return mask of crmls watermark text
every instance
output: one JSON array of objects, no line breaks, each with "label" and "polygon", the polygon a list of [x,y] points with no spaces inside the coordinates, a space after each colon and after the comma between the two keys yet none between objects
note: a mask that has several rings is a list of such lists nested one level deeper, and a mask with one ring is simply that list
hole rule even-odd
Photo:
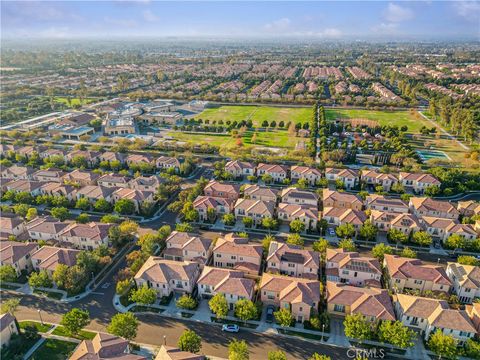
[{"label": "crmls watermark text", "polygon": [[347,350],[347,357],[351,359],[354,359],[358,357],[360,358],[373,359],[382,359],[386,356],[385,350],[381,348],[379,349],[376,348],[364,349],[352,347]]}]

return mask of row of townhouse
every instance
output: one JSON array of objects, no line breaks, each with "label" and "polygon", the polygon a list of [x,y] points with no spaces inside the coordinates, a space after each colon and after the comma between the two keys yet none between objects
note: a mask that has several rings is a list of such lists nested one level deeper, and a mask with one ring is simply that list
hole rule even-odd
[{"label": "row of townhouse", "polygon": [[113,204],[122,199],[128,199],[132,201],[137,212],[139,211],[143,202],[155,202],[155,193],[159,186],[162,182],[162,178],[156,175],[148,176],[141,176],[133,179],[113,173],[101,175],[87,170],[74,170],[68,173],[49,169],[36,171],[33,180],[29,179],[10,179],[6,177],[2,178],[1,191],[27,192],[34,196],[42,195],[63,196],[73,202],[85,197],[92,204],[101,199],[103,199]]},{"label": "row of townhouse", "polygon": [[125,154],[108,151],[102,152],[87,150],[75,150],[67,151],[63,149],[49,148],[42,146],[26,146],[20,147],[13,145],[8,145],[0,144],[0,156],[6,157],[14,154],[18,154],[29,159],[33,156],[37,156],[43,159],[54,157],[61,157],[67,163],[71,163],[73,159],[81,157],[85,160],[88,167],[95,167],[101,162],[118,162],[123,165],[128,165],[141,163],[145,163],[153,166],[159,169],[163,169],[167,170],[173,168],[177,173],[180,169],[181,161],[174,157],[165,156],[155,157],[147,153],[143,154]]},{"label": "row of townhouse", "polygon": [[236,178],[240,178],[250,176],[262,176],[266,174],[270,175],[275,182],[282,182],[286,179],[290,179],[293,181],[303,179],[311,186],[315,185],[323,176],[330,181],[340,181],[345,185],[346,189],[353,189],[358,187],[361,182],[366,185],[378,186],[382,186],[384,191],[390,191],[393,185],[397,183],[402,184],[406,189],[422,195],[427,187],[434,186],[440,186],[441,182],[430,174],[401,172],[397,175],[381,173],[374,170],[363,170],[331,168],[326,168],[324,174],[319,170],[313,167],[293,165],[289,167],[284,165],[259,163],[257,166],[250,162],[233,160],[226,163],[224,170]]},{"label": "row of townhouse", "polygon": [[327,310],[330,314],[338,316],[359,313],[371,321],[382,320],[400,320],[403,324],[418,330],[427,341],[431,334],[438,330],[457,339],[460,344],[477,335],[480,329],[480,305],[467,306],[467,311],[451,309],[446,301],[404,294],[404,290],[419,290],[420,294],[429,291],[450,293],[453,289],[463,303],[471,303],[474,298],[479,296],[480,288],[480,268],[453,263],[449,263],[446,271],[442,266],[423,264],[420,260],[404,258],[393,255],[385,255],[384,264],[387,285],[394,291],[392,300],[387,289],[381,289],[382,269],[377,259],[360,256],[357,252],[347,252],[341,249],[327,249],[326,261],[327,291]]}]

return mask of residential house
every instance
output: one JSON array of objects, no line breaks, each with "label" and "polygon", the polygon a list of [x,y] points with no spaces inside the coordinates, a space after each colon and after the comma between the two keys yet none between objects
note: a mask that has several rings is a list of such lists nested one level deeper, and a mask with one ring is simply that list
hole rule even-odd
[{"label": "residential house", "polygon": [[156,159],[156,167],[160,169],[168,170],[170,169],[174,169],[175,173],[180,171],[180,162],[177,158],[173,157],[164,156],[160,156],[160,157]]},{"label": "residential house", "polygon": [[35,169],[31,168],[32,167],[24,166],[13,165],[9,167],[3,167],[2,165],[1,174],[1,178],[5,179],[18,180],[20,179],[27,180],[33,179],[33,174],[35,173]]},{"label": "residential house", "polygon": [[97,179],[97,184],[100,186],[107,187],[128,188],[130,179],[124,176],[118,174],[112,173],[108,174],[103,175]]},{"label": "residential house", "polygon": [[212,180],[204,187],[204,195],[212,197],[219,197],[232,200],[234,201],[238,199],[240,193],[240,189],[239,185],[233,184],[222,183]]},{"label": "residential house", "polygon": [[350,224],[354,226],[356,233],[358,233],[360,229],[364,222],[368,219],[367,215],[363,211],[354,209],[339,208],[335,207],[325,207],[322,215],[322,219],[326,220],[329,225],[338,226],[345,224]]},{"label": "residential house", "polygon": [[290,171],[291,175],[291,179],[294,180],[299,181],[297,180],[303,179],[307,181],[307,182],[310,186],[314,186],[318,181],[320,181],[322,176],[320,171],[318,169],[306,166],[300,166],[294,165],[296,166],[291,166]]},{"label": "residential house", "polygon": [[33,253],[31,258],[32,262],[33,269],[36,271],[45,271],[51,276],[60,264],[70,267],[75,266],[77,255],[81,252],[79,250],[49,246],[43,246]]},{"label": "residential house", "polygon": [[378,186],[382,186],[383,191],[389,192],[394,184],[398,182],[398,180],[393,174],[381,173],[374,170],[362,170],[361,175],[361,181],[365,184],[370,185],[375,187]]},{"label": "residential house", "polygon": [[255,167],[252,163],[236,160],[230,160],[232,161],[228,161],[225,165],[225,171],[229,173],[235,178],[239,178],[256,175],[255,174]]},{"label": "residential house", "polygon": [[326,277],[328,281],[338,282],[356,286],[368,286],[381,288],[381,282],[382,270],[379,261],[375,258],[362,256],[357,252],[350,252],[340,248],[338,249],[332,249],[328,248],[326,252]]},{"label": "residential house", "polygon": [[457,204],[457,209],[462,216],[467,217],[471,217],[475,215],[479,215],[480,213],[480,202],[477,202],[473,200],[469,200],[467,201],[459,201]]},{"label": "residential house", "polygon": [[108,246],[109,242],[109,230],[112,226],[111,224],[107,224],[95,222],[91,222],[86,224],[74,223],[69,224],[66,228],[61,231],[59,235],[59,241],[67,243],[77,248],[87,250],[92,250],[102,245]]},{"label": "residential house", "polygon": [[[130,353],[128,340],[112,335],[98,332],[92,340],[83,340],[75,349],[71,356],[70,354],[69,360],[109,360],[107,359],[116,360],[146,360],[146,357]],[[174,360],[181,360],[178,358]]]},{"label": "residential house", "polygon": [[151,155],[147,154],[130,154],[125,158],[125,162],[129,167],[133,164],[140,164],[142,163],[151,165],[155,165],[155,163],[154,159]]},{"label": "residential house", "polygon": [[146,286],[155,289],[159,298],[168,296],[173,293],[186,293],[191,294],[193,290],[200,273],[200,268],[199,263],[195,262],[187,261],[182,262],[163,259],[159,257],[150,256],[134,277],[137,287]]},{"label": "residential house", "polygon": [[100,162],[99,158],[101,154],[101,153],[96,151],[82,150],[74,150],[66,153],[65,158],[67,162],[71,163],[74,159],[81,158],[85,159],[86,165],[90,168],[95,166]]},{"label": "residential house", "polygon": [[32,179],[37,181],[48,182],[62,183],[63,181],[63,177],[66,173],[62,170],[53,168],[48,168],[50,169],[41,169],[32,174]]},{"label": "residential house", "polygon": [[387,232],[392,229],[398,230],[407,235],[409,235],[415,232],[423,230],[423,226],[416,216],[412,214],[404,213],[387,212],[372,210],[370,217],[371,223],[375,226],[381,231]]},{"label": "residential house", "polygon": [[452,284],[448,277],[444,268],[440,265],[424,264],[421,260],[401,257],[396,255],[385,254],[383,264],[387,275],[389,287],[400,294],[406,290],[418,290],[422,293],[429,291],[449,293],[452,286]]},{"label": "residential house", "polygon": [[294,245],[272,241],[270,244],[266,261],[266,271],[273,273],[278,273],[291,276],[317,280],[320,267],[320,260],[319,255],[316,251],[307,250],[302,247]]},{"label": "residential house", "polygon": [[419,194],[423,194],[425,191],[425,189],[431,186],[441,186],[441,182],[432,175],[430,174],[417,173],[399,172],[399,180],[402,185],[408,190],[413,190],[414,193]]},{"label": "residential house", "polygon": [[173,231],[165,241],[166,247],[163,252],[164,258],[168,260],[183,261],[193,261],[198,262],[201,264],[206,264],[211,256],[213,242],[209,239],[197,236],[184,232]]},{"label": "residential house", "polygon": [[120,164],[124,164],[125,162],[125,155],[121,153],[108,151],[106,152],[104,152],[99,155],[99,161],[102,162],[109,162],[109,163],[118,161]]},{"label": "residential house", "polygon": [[298,189],[294,187],[290,187],[281,190],[280,194],[281,202],[291,204],[296,204],[314,206],[312,207],[318,208],[319,197],[316,193],[309,191]]},{"label": "residential house", "polygon": [[160,349],[155,358],[155,360],[205,360],[205,356],[184,351],[183,351],[178,348],[169,346],[161,345]]},{"label": "residential house", "polygon": [[471,304],[475,298],[480,298],[480,267],[476,266],[458,264],[460,263],[449,262],[447,266],[446,272],[453,285],[454,292],[458,297],[460,302],[463,303]]},{"label": "residential house", "polygon": [[436,200],[431,198],[423,197],[410,197],[409,207],[411,211],[420,218],[424,216],[445,218],[450,219],[458,219],[459,215],[459,212],[453,204],[447,201]]},{"label": "residential house", "polygon": [[34,240],[41,240],[45,241],[52,240],[59,240],[59,234],[71,223],[67,222],[62,222],[50,216],[45,216],[41,217],[37,217],[26,224],[26,228],[28,232],[29,237]]},{"label": "residential house", "polygon": [[217,239],[213,251],[213,265],[217,267],[232,268],[236,270],[240,270],[257,275],[260,270],[263,250],[261,244],[249,244],[248,239],[237,236],[233,233],[229,233],[224,236]]},{"label": "residential house", "polygon": [[126,199],[131,200],[134,204],[136,213],[140,212],[141,205],[145,203],[154,203],[155,201],[154,197],[154,193],[149,191],[141,191],[133,189],[127,188],[117,188],[112,194],[112,199],[115,203],[121,199]]},{"label": "residential house", "polygon": [[93,185],[88,185],[83,187],[76,191],[76,199],[86,198],[91,204],[95,204],[98,200],[103,199],[111,203],[113,200],[113,193],[118,189],[114,187],[108,187]]},{"label": "residential house", "polygon": [[465,310],[476,330],[478,335],[480,332],[480,304],[479,302],[475,302],[470,305],[466,305]]},{"label": "residential house", "polygon": [[324,208],[331,207],[357,210],[362,211],[363,203],[360,197],[356,195],[334,191],[327,189],[323,189],[323,196],[322,200]]},{"label": "residential house", "polygon": [[446,230],[445,235],[443,241],[447,240],[450,236],[455,235],[453,234],[459,235],[468,241],[472,241],[476,239],[477,238],[477,234],[473,226],[469,224],[451,224]]},{"label": "residential house", "polygon": [[46,183],[43,182],[31,180],[19,179],[18,180],[14,180],[5,184],[7,191],[20,192],[27,192],[31,194],[32,196],[36,196],[41,194],[40,190],[43,185]]},{"label": "residential house", "polygon": [[351,169],[347,169],[325,168],[325,175],[328,181],[336,181],[338,180],[344,183],[346,189],[350,190],[355,188],[358,186],[360,179],[360,174],[358,170]]},{"label": "residential house", "polygon": [[156,175],[151,175],[153,176],[141,176],[130,180],[129,184],[128,184],[130,188],[141,191],[145,191],[156,192],[161,184],[164,182],[160,176]]},{"label": "residential house", "polygon": [[297,278],[267,273],[263,273],[260,284],[260,297],[263,304],[273,305],[279,308],[285,308],[289,310],[297,322],[302,322],[310,319],[311,314],[317,313],[320,300],[320,282],[316,280],[301,278]]},{"label": "residential house", "polygon": [[16,320],[14,316],[8,312],[0,315],[0,348],[4,349],[3,348],[8,346],[10,342],[12,335],[18,335],[19,333]]},{"label": "residential house", "polygon": [[267,187],[262,187],[255,184],[246,184],[243,189],[244,198],[249,199],[265,201],[270,201],[276,203],[278,196],[279,190]]},{"label": "residential house", "polygon": [[284,165],[260,163],[257,166],[256,172],[258,177],[262,177],[263,175],[267,174],[271,176],[274,182],[282,182],[286,179],[288,179],[288,168]]},{"label": "residential house", "polygon": [[198,196],[193,203],[193,208],[198,212],[199,216],[199,221],[209,221],[214,219],[209,219],[208,213],[208,209],[213,209],[215,212],[215,216],[222,216],[232,212],[233,204],[233,200],[219,197],[202,196]]},{"label": "residential house", "polygon": [[465,341],[475,336],[476,330],[467,313],[463,310],[450,309],[446,301],[403,294],[397,294],[394,296],[395,302],[395,311],[399,320],[405,325],[420,331],[426,341],[429,339],[430,335],[439,330],[448,335],[458,340],[459,345],[463,345]]},{"label": "residential house", "polygon": [[264,218],[273,218],[275,213],[275,203],[258,200],[248,199],[238,199],[234,206],[234,213],[237,220],[241,220],[245,217],[252,218],[255,226],[260,225]]},{"label": "residential house", "polygon": [[77,197],[77,188],[71,185],[66,185],[62,183],[52,182],[46,182],[40,189],[40,194],[45,195],[63,197],[67,198],[70,201],[76,201]]},{"label": "residential house", "polygon": [[240,271],[205,266],[197,282],[198,286],[198,293],[199,297],[208,299],[220,293],[224,295],[229,305],[229,309],[233,310],[235,305],[238,300],[243,299],[253,300],[255,285],[255,280],[244,277],[244,272]]},{"label": "residential house", "polygon": [[15,214],[2,212],[0,218],[0,230],[1,238],[7,238],[12,235],[16,237],[21,235],[26,232],[26,227],[24,222],[22,218]]},{"label": "residential house", "polygon": [[15,270],[18,276],[23,272],[29,273],[32,268],[32,264],[31,257],[34,252],[39,248],[38,244],[34,243],[25,242],[7,241],[0,241],[0,266],[7,265],[11,265]]},{"label": "residential house", "polygon": [[327,294],[327,312],[332,315],[343,316],[359,313],[364,316],[367,320],[371,321],[384,320],[395,321],[395,315],[392,303],[389,295],[388,290],[374,287],[360,287],[329,281],[327,280],[326,286]]},{"label": "residential house", "polygon": [[370,194],[372,195],[367,196],[365,201],[365,205],[366,209],[380,211],[384,212],[399,213],[409,213],[409,208],[407,203],[400,199],[392,198],[387,198],[382,195],[374,194]]},{"label": "residential house", "polygon": [[458,222],[457,220],[435,217],[425,216],[421,218],[421,222],[426,229],[426,230],[432,237],[437,238],[442,240],[446,238],[447,229],[454,227]]},{"label": "residential house", "polygon": [[63,178],[64,182],[72,183],[80,185],[80,186],[95,185],[97,184],[97,180],[100,176],[100,175],[91,171],[75,169],[69,173],[65,174]]},{"label": "residential house", "polygon": [[282,221],[290,223],[294,220],[298,220],[302,221],[305,225],[305,230],[316,230],[317,228],[319,217],[319,212],[317,206],[304,205],[296,204],[280,203],[278,207],[278,219]]},{"label": "residential house", "polygon": [[61,159],[65,160],[66,151],[62,149],[61,149],[50,148],[43,151],[39,152],[39,157],[42,159],[48,159],[54,157],[59,158],[63,158]]}]

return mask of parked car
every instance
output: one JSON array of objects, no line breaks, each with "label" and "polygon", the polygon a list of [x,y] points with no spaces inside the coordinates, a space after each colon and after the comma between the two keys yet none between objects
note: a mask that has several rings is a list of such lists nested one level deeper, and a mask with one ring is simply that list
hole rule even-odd
[{"label": "parked car", "polygon": [[224,324],[222,327],[222,331],[228,332],[235,333],[239,332],[239,326],[234,324]]},{"label": "parked car", "polygon": [[336,234],[334,229],[332,228],[328,228],[328,234],[331,236],[335,236]]},{"label": "parked car", "polygon": [[274,319],[274,314],[273,316],[274,310],[274,306],[270,305],[266,308],[266,322],[268,323],[272,323]]}]

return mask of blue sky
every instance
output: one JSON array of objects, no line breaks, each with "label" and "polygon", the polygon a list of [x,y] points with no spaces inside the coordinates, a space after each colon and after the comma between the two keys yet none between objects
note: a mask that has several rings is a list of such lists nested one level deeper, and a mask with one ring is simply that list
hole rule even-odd
[{"label": "blue sky", "polygon": [[171,36],[200,37],[216,36],[229,37],[298,37],[308,39],[353,39],[372,38],[405,39],[416,37],[423,38],[472,38],[480,40],[480,1],[457,1],[453,2],[439,1],[318,1],[314,2],[294,1],[274,1],[258,2],[236,1],[213,2],[196,1],[190,2],[174,1],[170,2],[150,1],[1,1],[1,29],[4,37],[15,38],[36,37],[53,38],[94,37],[102,38],[136,36],[166,37]]}]

